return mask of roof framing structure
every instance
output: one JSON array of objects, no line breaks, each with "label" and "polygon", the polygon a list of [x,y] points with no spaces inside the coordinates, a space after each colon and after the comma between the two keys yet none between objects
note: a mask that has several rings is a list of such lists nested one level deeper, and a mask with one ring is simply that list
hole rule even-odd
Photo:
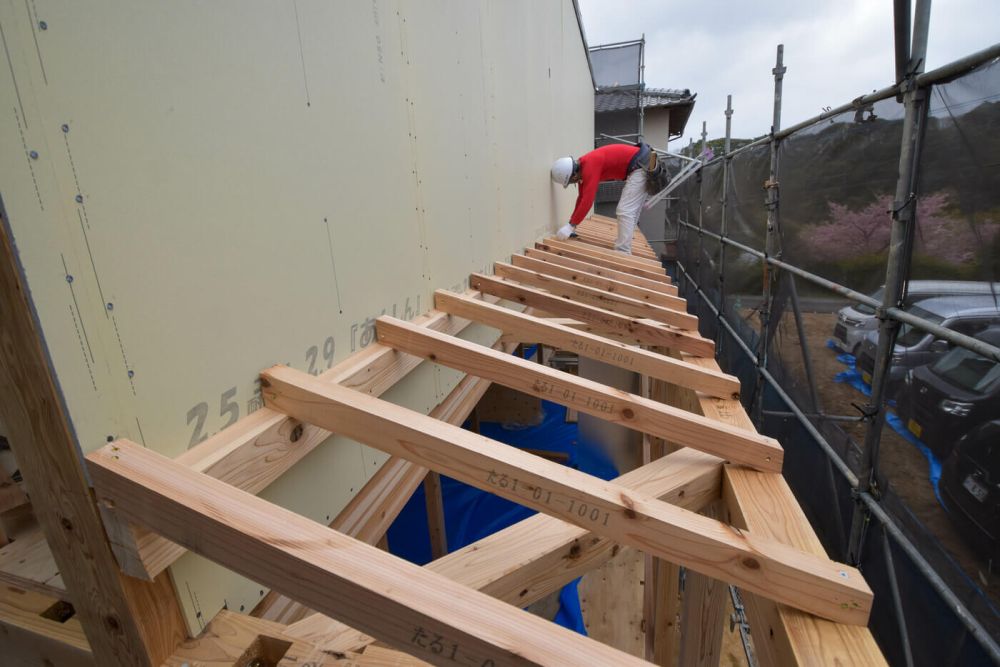
[{"label": "roof framing structure", "polygon": [[[260,374],[266,406],[172,460],[127,441],[114,442],[78,460],[6,231],[2,230],[0,371],[16,396],[3,409],[42,527],[78,616],[60,629],[39,617],[47,591],[0,595],[0,651],[72,665],[231,665],[259,659],[274,665],[389,664],[638,664],[646,659],[669,665],[679,651],[684,662],[718,663],[725,582],[745,591],[755,649],[767,664],[885,664],[866,627],[873,596],[858,570],[829,560],[780,473],[783,452],[777,442],[757,434],[739,402],[739,382],[721,371],[713,358],[714,344],[697,333],[697,323],[640,234],[630,256],[608,249],[615,221],[595,215],[582,224],[578,240],[547,239],[494,267],[494,275],[472,274],[466,293],[437,291],[434,310],[409,322],[383,317],[377,321],[378,341],[317,377],[284,366]],[[545,398],[644,433],[643,465],[607,482],[460,428],[491,382]],[[419,484],[439,494],[435,474],[444,474],[539,511],[532,517],[419,568],[375,547]],[[609,560],[625,544],[647,554],[646,653],[634,657],[519,610]],[[389,452],[391,457],[327,528],[256,497],[334,432]],[[199,637],[184,639],[167,568],[189,549],[273,589],[251,616],[222,610]],[[633,395],[509,354],[518,343],[540,344],[640,373],[644,391]],[[468,374],[428,416],[378,398],[425,360]],[[498,330],[493,347],[466,342],[456,336],[473,321]],[[679,605],[677,566],[688,568],[688,586]]]}]

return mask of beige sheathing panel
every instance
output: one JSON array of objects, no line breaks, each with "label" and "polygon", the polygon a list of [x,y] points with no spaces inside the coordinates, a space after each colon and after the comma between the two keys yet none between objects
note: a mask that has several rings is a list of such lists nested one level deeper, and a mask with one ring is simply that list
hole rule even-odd
[{"label": "beige sheathing panel", "polygon": [[[546,173],[554,156],[588,150],[593,134],[593,88],[571,1],[327,2],[22,2],[0,1],[4,62],[0,71],[0,193],[81,449],[90,452],[111,437],[128,437],[171,457],[258,407],[257,370],[282,361],[300,369],[322,369],[372,342],[373,319],[384,312],[408,318],[430,308],[435,287],[462,288],[470,272],[483,270],[569,217],[575,191],[552,187]],[[320,521],[334,515],[386,458],[380,453],[336,437],[261,495]],[[192,631],[221,607],[250,609],[262,595],[260,587],[190,554],[172,568]],[[425,364],[387,395],[393,401],[427,412],[457,384],[459,373]],[[465,336],[485,342],[496,332],[474,327]]]}]

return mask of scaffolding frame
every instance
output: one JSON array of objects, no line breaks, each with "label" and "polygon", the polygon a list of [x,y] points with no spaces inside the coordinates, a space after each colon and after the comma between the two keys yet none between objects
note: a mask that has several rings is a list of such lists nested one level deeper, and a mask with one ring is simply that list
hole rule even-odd
[{"label": "scaffolding frame", "polygon": [[[689,269],[682,260],[677,262],[682,292],[695,296],[715,315],[717,327],[725,330],[747,358],[753,361],[757,383],[752,401],[755,424],[762,427],[764,385],[771,387],[823,452],[829,464],[831,489],[834,468],[850,486],[855,502],[847,551],[850,562],[857,564],[874,519],[881,527],[882,541],[896,543],[992,659],[1000,663],[1000,646],[922,555],[882,504],[876,481],[879,442],[885,418],[883,403],[895,337],[902,323],[1000,362],[1000,349],[972,337],[956,333],[901,309],[908,277],[918,196],[916,179],[930,88],[1000,56],[999,43],[929,72],[923,72],[929,24],[930,0],[918,0],[912,28],[909,0],[895,2],[896,83],[784,129],[780,128],[781,81],[784,73],[783,46],[778,45],[774,77],[774,120],[769,134],[734,151],[729,151],[731,100],[726,101],[726,151],[699,167],[699,182],[704,168],[723,161],[723,218],[719,235],[703,227],[703,188],[697,187],[698,217],[697,225],[677,215],[678,230],[697,235],[697,253]],[[881,301],[796,266],[781,256],[779,218],[780,172],[777,157],[778,147],[783,139],[841,113],[862,108],[895,95],[905,108],[889,253],[886,264],[885,290]],[[870,402],[864,407],[868,424],[861,452],[861,470],[856,474],[809,418],[845,420],[839,415],[826,415],[818,400],[815,376],[810,362],[795,283],[796,277],[876,309],[880,329]],[[706,237],[718,241],[723,263],[728,247],[760,259],[763,275],[761,333],[755,350],[750,347],[726,316],[723,275],[719,274],[719,308],[699,281]],[[729,167],[733,157],[752,148],[766,145],[770,148],[770,174],[765,184],[767,220],[764,251],[751,247],[727,237],[726,214]],[[812,405],[808,416],[768,369],[774,289],[780,278],[788,279],[788,297],[793,309]],[[899,625],[906,664],[914,663],[891,552],[885,551],[893,609]],[[724,336],[719,334],[717,350],[721,350]]]}]

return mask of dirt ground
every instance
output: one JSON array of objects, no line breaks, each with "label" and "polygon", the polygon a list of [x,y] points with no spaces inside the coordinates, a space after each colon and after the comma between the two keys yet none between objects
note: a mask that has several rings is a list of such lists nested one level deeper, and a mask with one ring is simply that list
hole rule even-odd
[{"label": "dirt ground", "polygon": [[[917,448],[886,426],[882,432],[879,469],[888,478],[890,486],[972,580],[977,582],[995,604],[1000,604],[1000,576],[990,573],[987,560],[972,549],[954,526],[948,514],[936,499],[929,478],[928,462]],[[804,327],[821,402],[826,414],[859,415],[851,403],[863,404],[866,397],[849,384],[833,382],[833,376],[847,368],[836,359],[839,352],[826,347],[826,341],[831,338],[836,319],[836,313],[803,313]],[[840,425],[859,443],[863,441],[868,424],[844,422]],[[790,317],[788,327],[783,326],[784,350],[791,350],[797,339]],[[801,354],[798,359],[786,353],[782,359],[794,374],[801,372]]]}]

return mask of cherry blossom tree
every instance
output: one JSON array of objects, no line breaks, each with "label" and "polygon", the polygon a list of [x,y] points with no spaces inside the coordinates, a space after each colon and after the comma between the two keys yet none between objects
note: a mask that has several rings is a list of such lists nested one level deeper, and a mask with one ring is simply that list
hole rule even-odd
[{"label": "cherry blossom tree", "polygon": [[[829,217],[825,222],[805,229],[799,236],[808,252],[817,260],[836,261],[885,252],[890,240],[892,196],[883,194],[870,204],[858,210],[852,210],[843,204],[828,201]],[[990,245],[1000,229],[1000,223],[990,218],[973,224],[969,219],[950,214],[948,192],[937,192],[920,198],[917,207],[917,233],[915,251],[952,264],[966,264],[975,261],[979,250]]]}]

